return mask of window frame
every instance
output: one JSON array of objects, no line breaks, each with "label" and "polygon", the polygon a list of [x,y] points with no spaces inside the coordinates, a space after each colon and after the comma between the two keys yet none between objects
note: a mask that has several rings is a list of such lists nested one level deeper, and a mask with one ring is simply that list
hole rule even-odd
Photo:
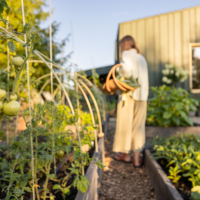
[{"label": "window frame", "polygon": [[200,88],[198,89],[193,89],[192,80],[192,48],[195,47],[200,47],[200,43],[189,43],[189,86],[192,93],[196,94],[200,93]]}]

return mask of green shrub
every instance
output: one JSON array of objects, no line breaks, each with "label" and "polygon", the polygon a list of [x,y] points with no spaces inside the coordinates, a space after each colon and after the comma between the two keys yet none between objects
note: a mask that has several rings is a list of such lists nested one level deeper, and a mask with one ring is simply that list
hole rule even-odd
[{"label": "green shrub", "polygon": [[192,120],[188,117],[188,112],[191,111],[196,111],[196,106],[198,106],[199,102],[195,99],[190,97],[188,92],[185,90],[181,88],[172,88],[165,85],[158,87],[152,87],[151,89],[154,95],[154,97],[150,99],[149,100],[147,116],[147,121],[149,125],[159,126],[163,127],[178,126],[193,126]]}]

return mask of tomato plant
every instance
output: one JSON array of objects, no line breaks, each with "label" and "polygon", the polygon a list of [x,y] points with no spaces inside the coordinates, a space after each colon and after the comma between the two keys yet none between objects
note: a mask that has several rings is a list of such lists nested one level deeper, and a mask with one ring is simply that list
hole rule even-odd
[{"label": "tomato plant", "polygon": [[[54,199],[52,192],[48,186],[49,179],[56,183],[52,189],[59,189],[63,194],[63,198],[70,194],[69,189],[73,186],[84,193],[90,183],[84,175],[84,167],[89,165],[92,161],[88,152],[82,152],[81,148],[81,144],[91,147],[94,136],[95,126],[94,121],[89,113],[83,111],[81,106],[76,106],[75,113],[71,105],[67,106],[56,102],[48,101],[43,104],[34,104],[31,109],[23,109],[23,115],[26,125],[26,129],[20,132],[17,138],[13,138],[7,143],[0,147],[0,151],[3,155],[0,159],[0,192],[4,200],[13,199],[23,199],[25,194],[32,192],[36,196],[38,200],[47,198]],[[40,55],[36,50],[41,43],[42,38],[37,28],[31,26],[27,23],[23,28],[23,33],[18,34],[26,34],[27,38],[27,42],[22,42],[23,46],[28,49],[28,53],[26,57],[20,56],[16,56],[12,58],[12,65],[9,72],[5,70],[1,70],[0,92],[0,126],[4,116],[6,118],[19,115],[21,100],[18,93],[20,81],[27,84],[23,79],[24,71],[28,59],[33,57],[37,53]],[[12,54],[17,50],[16,43],[20,39],[11,34],[9,35],[12,31],[10,22],[2,18],[2,14],[4,7],[8,8],[6,1],[4,0],[0,2],[0,17],[8,26],[7,34],[1,34],[2,39],[7,40],[8,48]],[[56,164],[65,156],[73,155],[73,161],[66,166],[65,176],[61,178],[56,174]],[[39,194],[40,178],[44,180],[43,191]],[[74,133],[65,127],[69,125],[76,126],[76,132]],[[71,89],[70,91],[74,96],[76,100],[79,99],[79,94]],[[95,163],[101,168],[103,167],[100,160]],[[63,91],[67,98],[67,88],[63,87]],[[70,177],[75,177],[73,182],[68,181]],[[20,88],[24,89],[23,83]],[[57,161],[55,157],[59,158]]]}]

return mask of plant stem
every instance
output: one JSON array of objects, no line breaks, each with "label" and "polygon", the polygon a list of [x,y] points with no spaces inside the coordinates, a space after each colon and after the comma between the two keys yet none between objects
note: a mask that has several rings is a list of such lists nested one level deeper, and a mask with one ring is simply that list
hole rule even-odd
[{"label": "plant stem", "polygon": [[[35,134],[36,140],[36,144],[34,145],[36,145],[35,149],[36,147],[35,156],[35,170],[34,168],[35,172],[35,182],[36,186],[38,185],[37,178],[37,162],[38,148],[38,143],[37,130]],[[37,199],[40,200],[39,192],[38,191],[38,187],[36,187],[36,190]]]},{"label": "plant stem", "polygon": [[0,128],[1,130],[1,126],[4,115],[4,113],[0,113]]},{"label": "plant stem", "polygon": [[15,81],[14,79],[13,85],[12,94],[15,94],[16,93],[17,83],[20,77],[20,75],[24,68],[26,64],[27,59],[28,60],[32,53],[34,41],[34,39],[31,44],[30,50],[28,55],[24,60],[24,62],[21,67],[19,71],[16,76]]},{"label": "plant stem", "polygon": [[50,167],[51,163],[47,165],[47,171],[45,183],[44,190],[44,198],[42,199],[46,200],[46,196],[47,190],[48,180],[49,178],[48,177],[50,169]]},{"label": "plant stem", "polygon": [[[81,139],[79,131],[79,126],[78,126],[80,118],[80,115],[79,110],[80,106],[78,92],[78,85],[79,84],[75,83],[75,87],[77,96],[77,108],[78,116],[79,118],[77,124],[75,120],[75,124],[78,136],[79,144],[79,146],[81,154],[81,163],[82,175],[84,175],[84,167],[83,163],[82,152],[81,147],[82,147],[81,143]],[[75,79],[77,79],[77,72],[75,72]]]},{"label": "plant stem", "polygon": [[52,107],[52,114],[53,128],[53,133],[52,148],[52,154],[54,166],[54,173],[56,177],[56,166],[55,151],[55,129],[54,118],[53,109],[53,105]]}]

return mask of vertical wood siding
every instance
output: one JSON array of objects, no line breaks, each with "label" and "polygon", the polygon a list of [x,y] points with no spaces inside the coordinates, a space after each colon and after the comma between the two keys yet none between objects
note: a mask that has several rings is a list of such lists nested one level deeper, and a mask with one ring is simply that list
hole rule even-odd
[{"label": "vertical wood siding", "polygon": [[[185,69],[189,70],[189,43],[200,42],[200,6],[195,7],[191,8],[155,16],[142,19],[135,20],[119,24],[119,32],[117,40],[119,41],[121,39],[126,35],[132,35],[135,39],[142,54],[146,59],[148,63],[149,75],[149,80],[150,86],[158,86],[162,84],[162,72],[161,72],[165,65],[171,63],[178,67],[182,67]],[[178,85],[185,89],[189,90],[189,79],[183,83]],[[119,58],[118,63],[121,57],[119,51],[117,57]]]}]

